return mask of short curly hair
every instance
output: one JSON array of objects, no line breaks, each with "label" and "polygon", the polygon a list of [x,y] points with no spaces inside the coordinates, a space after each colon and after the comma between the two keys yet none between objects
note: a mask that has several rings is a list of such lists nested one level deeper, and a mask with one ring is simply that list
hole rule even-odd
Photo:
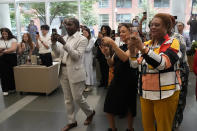
[{"label": "short curly hair", "polygon": [[173,27],[174,27],[175,20],[174,19],[170,14],[164,13],[159,13],[155,15],[154,18],[160,18],[162,20],[163,24],[166,28],[167,30],[167,32],[170,36]]}]

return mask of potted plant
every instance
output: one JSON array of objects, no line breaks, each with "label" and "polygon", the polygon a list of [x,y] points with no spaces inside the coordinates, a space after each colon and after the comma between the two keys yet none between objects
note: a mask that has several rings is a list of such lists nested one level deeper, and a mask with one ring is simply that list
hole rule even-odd
[{"label": "potted plant", "polygon": [[197,48],[197,41],[193,41],[195,42],[192,42],[192,45],[190,50],[188,51],[187,52],[188,62],[190,69],[190,71],[193,71],[193,65],[194,55]]}]

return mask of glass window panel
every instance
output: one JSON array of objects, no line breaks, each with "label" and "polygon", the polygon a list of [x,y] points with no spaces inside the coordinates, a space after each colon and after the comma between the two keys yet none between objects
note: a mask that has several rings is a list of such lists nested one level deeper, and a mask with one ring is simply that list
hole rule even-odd
[{"label": "glass window panel", "polygon": [[109,25],[109,15],[107,14],[100,14],[99,17],[99,26],[101,27],[103,25]]},{"label": "glass window panel", "polygon": [[[94,20],[97,21],[93,24],[89,24],[89,26],[86,22],[82,22],[85,20],[89,23],[93,20],[89,18],[92,18],[86,10],[83,10],[83,7],[86,6],[88,7],[90,5],[83,4],[83,1],[93,1],[91,0],[81,0],[81,13],[80,15],[82,24],[95,29],[95,34],[99,30],[99,26],[105,24],[110,26],[111,28],[116,29],[119,22],[131,22],[132,20],[132,16],[137,16],[142,17],[142,12],[147,9],[146,8],[147,6],[145,0],[134,0],[136,1],[128,0],[114,0],[114,2],[111,1],[113,0],[97,0],[96,2],[92,2],[93,10],[96,11],[92,14],[95,16]],[[41,15],[34,15],[33,17],[29,17],[27,13],[31,9],[31,5],[35,3],[39,5],[43,4],[45,0],[36,0],[36,2],[31,2],[33,3],[28,2],[24,2],[26,0],[20,0],[23,1],[23,2],[19,2],[21,14],[18,18],[20,18],[20,25],[22,33],[21,34],[26,31],[26,27],[28,26],[30,18],[31,19],[33,19],[39,30],[40,26],[41,25],[45,23],[40,19]],[[151,15],[148,16],[152,16],[156,13],[160,13],[161,11],[156,9],[159,8],[166,8],[161,10],[163,11],[161,12],[169,12],[169,10],[171,10],[170,4],[170,0],[155,0],[151,1],[151,0],[149,2],[151,7],[156,7],[149,10]],[[69,9],[65,7],[66,8],[61,8],[61,11],[67,10],[70,12],[67,12],[65,16],[62,12],[56,16],[55,17],[51,23],[50,27],[53,28],[57,28],[59,34],[59,32],[58,25],[59,27],[61,21],[65,17],[74,17],[78,18],[78,8],[76,5],[75,12]],[[14,17],[15,13],[14,7],[12,3],[10,14],[12,29],[13,33],[16,34],[16,22]],[[52,7],[55,5],[62,5],[62,3],[67,2],[69,1],[58,1],[54,2],[53,0],[50,0],[50,6]],[[189,18],[191,12],[186,10],[192,10],[190,9],[192,8],[187,6],[186,9],[185,19],[184,23],[186,23]],[[197,4],[194,4],[193,11],[193,13],[197,14]],[[84,12],[90,16],[88,18],[84,18],[83,13]],[[186,24],[185,30],[189,31],[189,26],[187,25]],[[45,10],[43,7],[43,17],[45,17]],[[50,16],[52,21],[53,14],[53,12]],[[56,11],[51,9],[50,8],[50,13],[54,11]],[[114,7],[110,4],[114,3],[115,7]],[[188,0],[185,2],[188,4]],[[126,8],[124,9],[118,9],[120,8]],[[133,8],[131,7],[135,7],[135,9]],[[88,8],[85,9],[89,10]],[[131,5],[134,4],[136,5]]]},{"label": "glass window panel", "polygon": [[192,14],[197,14],[197,1],[194,1],[193,4],[192,10]]},{"label": "glass window panel", "polygon": [[99,8],[107,8],[109,5],[109,0],[99,0]]},{"label": "glass window panel", "polygon": [[146,9],[147,5],[146,2],[147,4],[147,0],[138,0],[138,7],[140,8],[144,8],[145,7]]},{"label": "glass window panel", "polygon": [[169,7],[169,0],[154,0],[154,7]]},{"label": "glass window panel", "polygon": [[131,21],[131,14],[117,14],[116,17],[116,22],[121,23],[130,23]]},{"label": "glass window panel", "polygon": [[77,18],[78,16],[78,2],[76,1],[64,1],[60,2],[51,2],[50,5],[50,14],[51,12],[50,21],[51,24],[50,29],[55,28],[59,34],[64,34],[64,30],[63,29],[63,33],[61,29],[59,29],[59,28],[61,24],[61,23],[64,19],[65,18],[73,17]]},{"label": "glass window panel", "polygon": [[[36,30],[36,28],[37,26],[37,31],[39,31],[40,25],[44,24],[44,22],[42,22],[42,21],[45,16],[45,3],[43,2],[39,3],[21,3],[19,4],[20,8],[20,20],[21,34],[26,33],[24,32],[29,32],[31,34],[34,34]],[[30,22],[30,20],[33,20],[34,21],[34,25],[36,26],[34,29],[33,26],[29,26]],[[35,38],[33,38],[32,39],[35,43]],[[31,31],[34,30],[35,30],[34,33]]]},{"label": "glass window panel", "polygon": [[12,33],[16,36],[17,35],[16,28],[16,24],[15,13],[14,4],[9,4],[10,15],[11,25],[11,29]]},{"label": "glass window panel", "polygon": [[142,1],[144,0],[138,0],[138,7],[142,7]]},{"label": "glass window panel", "polygon": [[117,0],[116,3],[116,7],[121,8],[130,8],[132,5],[132,1],[130,0]]}]

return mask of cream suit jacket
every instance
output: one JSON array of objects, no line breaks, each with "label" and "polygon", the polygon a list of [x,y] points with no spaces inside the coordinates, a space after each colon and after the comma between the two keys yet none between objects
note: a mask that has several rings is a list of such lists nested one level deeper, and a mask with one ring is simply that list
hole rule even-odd
[{"label": "cream suit jacket", "polygon": [[[77,32],[71,36],[66,35],[66,36],[63,37],[66,42],[66,44],[62,46],[58,46],[57,44],[52,44],[52,49],[57,57],[59,55],[63,64],[66,64],[67,70],[67,74],[68,78],[71,83],[75,83],[83,81],[85,81],[86,75],[86,74],[83,62],[83,57],[86,47],[88,43],[88,42],[87,38],[81,35],[80,32]],[[60,74],[61,76],[61,71]]]}]

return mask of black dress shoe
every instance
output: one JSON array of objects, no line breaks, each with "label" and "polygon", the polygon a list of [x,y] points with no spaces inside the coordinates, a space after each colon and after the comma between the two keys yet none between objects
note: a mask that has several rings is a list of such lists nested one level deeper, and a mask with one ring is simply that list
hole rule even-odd
[{"label": "black dress shoe", "polygon": [[100,85],[97,86],[99,87],[104,87],[104,84],[100,84]]},{"label": "black dress shoe", "polygon": [[77,127],[77,122],[75,122],[70,124],[69,124],[64,127],[61,131],[68,131],[73,128],[76,127]]},{"label": "black dress shoe", "polygon": [[108,131],[113,131],[117,131],[117,128],[114,130],[112,128],[108,128]]},{"label": "black dress shoe", "polygon": [[93,112],[90,116],[87,117],[84,123],[84,125],[89,125],[91,123],[94,116],[96,112],[95,111],[94,109]]}]

